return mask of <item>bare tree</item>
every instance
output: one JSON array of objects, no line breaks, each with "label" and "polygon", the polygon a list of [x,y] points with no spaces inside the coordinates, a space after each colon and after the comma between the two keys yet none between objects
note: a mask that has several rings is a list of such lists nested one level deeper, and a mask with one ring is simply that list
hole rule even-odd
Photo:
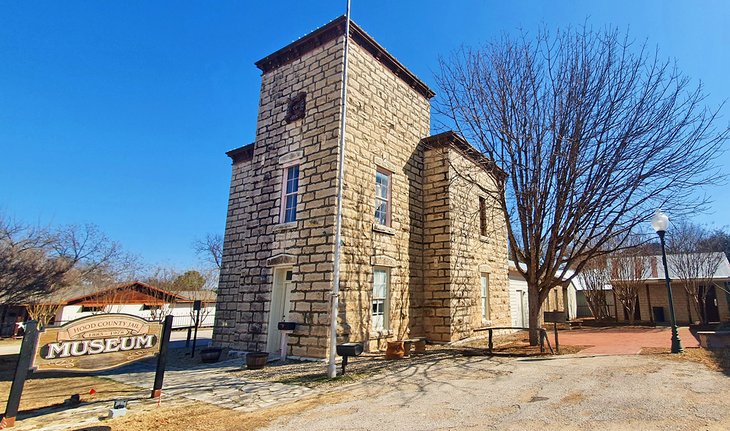
[{"label": "bare tree", "polygon": [[[723,244],[714,239],[712,232],[700,225],[686,221],[674,224],[669,241],[669,249],[670,253],[667,257],[668,262],[677,278],[682,284],[699,319],[702,324],[708,324],[707,305],[707,295],[710,287],[714,284],[713,280],[721,263],[724,261]],[[688,313],[690,321],[692,321],[691,309],[688,304]]]},{"label": "bare tree", "polygon": [[[202,290],[196,290],[194,291],[186,292],[188,298],[194,301],[199,300],[201,301],[201,306],[199,316],[199,320],[196,325],[200,326],[208,317],[212,311],[209,306],[211,302],[210,297],[208,291]],[[189,314],[191,319],[191,322],[195,322],[196,318],[198,317],[198,313],[191,307]]]},{"label": "bare tree", "polygon": [[54,239],[47,229],[28,225],[18,222],[0,214],[0,297],[3,303],[18,303],[32,296],[38,296],[48,293],[56,286],[62,283],[65,275],[70,268],[68,262],[54,257],[52,247]]},{"label": "bare tree", "polygon": [[144,282],[163,290],[170,291],[177,290],[174,285],[175,281],[179,275],[177,271],[171,268],[162,266],[154,267],[149,271],[149,275],[143,278]]},{"label": "bare tree", "polygon": [[609,265],[611,273],[611,283],[616,296],[631,324],[635,322],[635,314],[638,303],[639,290],[644,284],[651,272],[651,257],[642,254],[639,248],[625,249],[613,255],[609,261]]},{"label": "bare tree", "polygon": [[223,236],[219,234],[214,234],[208,233],[205,238],[195,240],[193,244],[194,249],[199,258],[213,265],[219,269],[221,268],[223,247]]},{"label": "bare tree", "polygon": [[695,193],[699,187],[718,182],[721,178],[713,162],[728,137],[728,127],[715,128],[717,111],[703,108],[704,94],[701,86],[694,87],[670,62],[660,60],[657,52],[632,44],[628,36],[613,29],[599,31],[583,28],[556,32],[540,31],[534,39],[525,34],[515,39],[507,36],[480,49],[461,48],[449,60],[441,59],[438,81],[443,97],[437,108],[449,124],[510,175],[500,185],[502,210],[507,223],[511,256],[525,266],[516,266],[528,283],[530,342],[536,345],[541,318],[541,305],[552,288],[571,278],[569,269],[579,274],[590,259],[609,252],[601,244],[612,243],[620,249],[631,232],[648,221],[655,209],[660,207],[676,215],[697,210],[704,201]]},{"label": "bare tree", "polygon": [[44,294],[38,298],[32,297],[27,301],[26,309],[31,319],[37,321],[40,328],[46,327],[56,315],[61,307],[61,304],[47,301]]},{"label": "bare tree", "polygon": [[30,316],[45,325],[54,317],[59,308],[58,301],[53,299],[53,294],[60,289],[70,285],[92,285],[107,284],[117,281],[119,277],[130,273],[136,266],[135,258],[121,251],[118,244],[110,240],[95,225],[65,226],[55,230],[33,226],[15,221],[4,215],[0,215],[0,297],[3,303],[26,305]]},{"label": "bare tree", "polygon": [[90,224],[70,225],[60,227],[53,235],[51,246],[56,257],[66,262],[71,271],[68,276],[75,277],[75,283],[88,283],[109,284],[122,278],[126,278],[137,270],[136,258],[123,252],[119,243],[111,240],[95,225]]},{"label": "bare tree", "polygon": [[606,289],[610,284],[609,270],[607,264],[607,260],[605,256],[599,256],[586,263],[578,277],[584,288],[584,292],[587,304],[592,314],[597,321],[605,320],[610,317],[610,312],[606,295],[607,291]]}]

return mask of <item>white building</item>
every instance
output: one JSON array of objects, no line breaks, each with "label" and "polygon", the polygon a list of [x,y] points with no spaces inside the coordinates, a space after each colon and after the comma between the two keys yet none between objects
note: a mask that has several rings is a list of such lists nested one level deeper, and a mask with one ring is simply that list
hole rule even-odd
[{"label": "white building", "polygon": [[[529,327],[529,315],[528,286],[527,282],[517,269],[514,262],[510,260],[509,265],[509,282],[510,308],[513,327]],[[547,298],[543,307],[543,311],[566,311],[566,320],[574,320],[577,316],[576,292],[579,288],[577,276],[570,281],[564,282],[562,286],[556,287]],[[573,270],[567,270],[565,279],[569,278],[573,275]]]}]

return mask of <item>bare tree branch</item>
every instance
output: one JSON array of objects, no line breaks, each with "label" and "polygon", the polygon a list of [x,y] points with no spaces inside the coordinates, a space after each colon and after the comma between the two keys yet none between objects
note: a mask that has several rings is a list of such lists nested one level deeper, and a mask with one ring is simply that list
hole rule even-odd
[{"label": "bare tree branch", "polygon": [[533,38],[526,34],[516,38],[505,37],[480,49],[461,48],[448,59],[442,59],[438,82],[443,97],[436,109],[468,140],[510,175],[503,183],[503,211],[508,227],[510,254],[525,265],[517,267],[529,284],[531,342],[537,343],[537,327],[541,324],[540,307],[550,290],[562,282],[569,268],[579,274],[590,259],[611,252],[604,247],[607,242],[622,250],[631,233],[648,221],[655,209],[662,208],[676,216],[698,211],[707,200],[697,193],[702,186],[719,183],[723,178],[714,162],[729,134],[728,127],[716,127],[718,111],[704,108],[705,95],[701,86],[692,87],[689,79],[647,46],[632,43],[628,35],[613,29],[595,31],[587,27],[551,33],[543,29]]},{"label": "bare tree branch", "polygon": [[213,265],[220,270],[221,266],[223,249],[223,236],[219,234],[212,234],[208,233],[204,239],[198,239],[194,241],[193,245],[195,252],[198,256],[200,258]]}]

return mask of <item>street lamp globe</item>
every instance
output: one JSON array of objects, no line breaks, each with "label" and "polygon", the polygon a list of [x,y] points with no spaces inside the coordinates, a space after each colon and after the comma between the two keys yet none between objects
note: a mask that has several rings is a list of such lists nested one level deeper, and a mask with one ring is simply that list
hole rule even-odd
[{"label": "street lamp globe", "polygon": [[663,212],[661,210],[657,210],[653,216],[651,220],[651,224],[653,228],[656,232],[666,232],[669,223],[669,219],[667,215]]}]

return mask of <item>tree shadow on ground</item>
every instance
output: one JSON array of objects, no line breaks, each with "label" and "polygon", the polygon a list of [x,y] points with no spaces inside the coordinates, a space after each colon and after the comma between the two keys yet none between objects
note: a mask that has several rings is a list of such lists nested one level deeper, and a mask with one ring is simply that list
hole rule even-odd
[{"label": "tree shadow on ground", "polygon": [[481,360],[499,363],[515,358],[532,357],[550,357],[549,353],[544,353],[529,351],[519,351],[514,345],[503,348],[495,348],[491,354],[487,349],[464,346],[432,346],[423,354],[416,354],[397,360],[386,360],[382,354],[367,354],[351,359],[346,368],[346,373],[342,376],[340,367],[338,371],[339,376],[335,379],[330,379],[325,376],[323,363],[307,361],[277,361],[260,370],[230,370],[229,372],[247,380],[258,380],[288,384],[302,385],[311,388],[338,386],[355,382],[367,378],[372,382],[398,375],[405,380],[410,376],[417,374],[426,374],[436,368],[452,367],[458,369],[459,367],[468,368],[471,362]]}]

